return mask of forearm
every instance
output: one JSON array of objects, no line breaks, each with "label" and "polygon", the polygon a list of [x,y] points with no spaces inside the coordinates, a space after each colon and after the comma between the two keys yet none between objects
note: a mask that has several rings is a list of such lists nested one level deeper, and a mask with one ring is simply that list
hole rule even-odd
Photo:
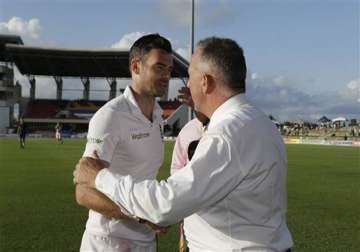
[{"label": "forearm", "polygon": [[[165,181],[146,180],[142,181],[135,180],[130,176],[122,176],[113,174],[105,169],[99,172],[96,178],[95,185],[98,190],[108,195],[113,200],[117,202],[131,214],[150,221],[156,224],[167,225],[175,223],[201,209],[205,209],[226,196],[239,183],[242,178],[241,170],[237,168],[241,165],[230,165],[230,160],[232,160],[232,155],[229,151],[229,144],[222,138],[215,135],[211,137],[202,139],[201,145],[194,158],[185,168],[177,172]],[[217,153],[213,154],[208,155],[208,153]],[[218,158],[221,155],[222,159]]]},{"label": "forearm", "polygon": [[76,185],[76,200],[78,204],[87,208],[95,211],[109,218],[113,218],[118,219],[129,218],[122,213],[120,208],[110,199],[104,194],[100,192],[95,189],[82,185]]},{"label": "forearm", "polygon": [[[203,189],[197,191],[198,187],[194,180],[189,181],[184,177],[191,177],[192,171],[185,168],[175,174],[166,181],[147,180],[141,181],[134,180],[131,176],[125,176],[115,175],[104,169],[97,178],[96,188],[109,196],[110,198],[124,207],[129,214],[149,221],[158,225],[165,226],[177,223],[184,218],[192,214],[203,207],[207,203],[211,203],[212,199],[206,202],[210,198],[202,199]],[[181,178],[178,175],[185,172],[188,174]],[[176,181],[172,179],[176,176],[180,178]]]},{"label": "forearm", "polygon": [[[76,199],[78,204],[83,206],[89,209],[91,209],[103,215],[108,218],[122,219],[127,218],[131,218],[124,214],[123,214],[118,206],[104,194],[100,192],[95,189],[91,188],[81,185],[76,185]],[[141,224],[142,223],[157,233],[162,234],[167,232],[167,227],[161,227],[154,224],[145,220],[141,220]]]}]

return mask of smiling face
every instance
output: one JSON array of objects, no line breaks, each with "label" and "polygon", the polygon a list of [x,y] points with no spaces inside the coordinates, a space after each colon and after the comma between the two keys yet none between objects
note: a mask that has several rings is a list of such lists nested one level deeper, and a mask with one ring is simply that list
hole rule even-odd
[{"label": "smiling face", "polygon": [[160,49],[153,49],[149,51],[143,59],[138,61],[139,71],[139,83],[141,83],[143,89],[147,95],[156,97],[160,97],[166,94],[169,85],[169,81],[171,77],[171,72],[173,68],[173,60],[172,55],[164,50]]}]

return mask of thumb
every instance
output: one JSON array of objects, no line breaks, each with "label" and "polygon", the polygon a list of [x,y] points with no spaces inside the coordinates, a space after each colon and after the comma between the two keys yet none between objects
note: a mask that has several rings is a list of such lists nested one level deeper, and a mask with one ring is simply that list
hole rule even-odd
[{"label": "thumb", "polygon": [[94,150],[93,153],[93,158],[96,159],[100,159],[99,155],[98,154],[97,150]]}]

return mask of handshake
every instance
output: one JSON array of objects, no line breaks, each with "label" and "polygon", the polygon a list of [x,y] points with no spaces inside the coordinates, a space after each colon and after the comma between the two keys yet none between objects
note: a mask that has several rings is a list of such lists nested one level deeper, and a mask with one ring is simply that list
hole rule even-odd
[{"label": "handshake", "polygon": [[169,227],[163,227],[132,215],[124,208],[113,201],[106,195],[96,189],[95,182],[96,177],[99,171],[109,166],[109,163],[100,159],[96,151],[95,150],[92,157],[83,157],[78,162],[73,173],[73,182],[75,186],[75,194],[77,203],[82,206],[95,211],[110,219],[131,219],[146,226],[158,234],[164,234],[168,231]]}]

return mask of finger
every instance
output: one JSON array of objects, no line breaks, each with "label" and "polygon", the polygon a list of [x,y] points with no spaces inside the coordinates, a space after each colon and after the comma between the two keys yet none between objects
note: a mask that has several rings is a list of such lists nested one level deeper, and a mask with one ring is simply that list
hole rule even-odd
[{"label": "finger", "polygon": [[74,175],[76,171],[77,173],[81,168],[81,164],[80,163],[76,163],[78,164],[75,166]]},{"label": "finger", "polygon": [[178,92],[183,93],[191,94],[190,93],[190,89],[187,87],[181,87],[178,91]]},{"label": "finger", "polygon": [[163,227],[159,228],[156,232],[159,234],[163,234],[167,233],[167,229],[168,230],[166,227]]},{"label": "finger", "polygon": [[100,159],[98,154],[97,150],[94,150],[93,155],[94,158],[96,159]]},{"label": "finger", "polygon": [[194,108],[194,104],[192,100],[193,99],[182,98],[178,98],[180,102],[184,104],[190,106],[188,107]]},{"label": "finger", "polygon": [[186,98],[190,98],[191,96],[190,90],[186,89],[187,90],[179,90],[178,92],[178,96],[181,97]]},{"label": "finger", "polygon": [[73,183],[76,184],[78,183],[78,173],[76,169],[73,173]]},{"label": "finger", "polygon": [[188,91],[191,89],[187,88],[189,87],[183,86],[178,90],[181,91]]},{"label": "finger", "polygon": [[158,234],[163,234],[163,230],[160,228],[159,228],[154,231]]},{"label": "finger", "polygon": [[178,100],[182,103],[187,105],[191,105],[192,104],[191,100],[179,98]]},{"label": "finger", "polygon": [[78,168],[81,168],[82,166],[87,164],[89,158],[85,157],[84,157],[80,159],[78,163]]},{"label": "finger", "polygon": [[[108,166],[108,164],[105,164],[103,160],[99,159],[98,155],[97,158],[93,158],[89,157],[84,158],[84,161],[82,165],[86,167],[86,168],[83,169],[99,170],[104,168]],[[97,156],[97,153],[96,154]]]},{"label": "finger", "polygon": [[96,166],[97,162],[98,162],[97,159],[90,157],[83,157],[80,161],[79,168],[83,170],[86,169]]},{"label": "finger", "polygon": [[190,93],[178,92],[178,95],[176,96],[186,98],[188,97],[191,97]]},{"label": "finger", "polygon": [[77,178],[79,174],[79,170],[76,168],[73,172],[73,178],[76,179],[77,179]]},{"label": "finger", "polygon": [[190,98],[190,95],[183,94],[179,94],[177,97],[179,98],[188,99]]},{"label": "finger", "polygon": [[179,100],[190,101],[192,100],[190,96],[178,95],[177,97]]},{"label": "finger", "polygon": [[104,167],[101,160],[97,158],[96,159],[94,158],[90,158],[86,161],[88,162],[87,164],[89,168],[98,170],[102,168],[104,168]]},{"label": "finger", "polygon": [[[93,157],[83,157],[81,160],[81,166],[89,167],[90,166],[97,166],[100,160],[99,158],[98,160],[98,155],[96,158],[95,156]],[[96,153],[94,151],[93,155]]]}]

